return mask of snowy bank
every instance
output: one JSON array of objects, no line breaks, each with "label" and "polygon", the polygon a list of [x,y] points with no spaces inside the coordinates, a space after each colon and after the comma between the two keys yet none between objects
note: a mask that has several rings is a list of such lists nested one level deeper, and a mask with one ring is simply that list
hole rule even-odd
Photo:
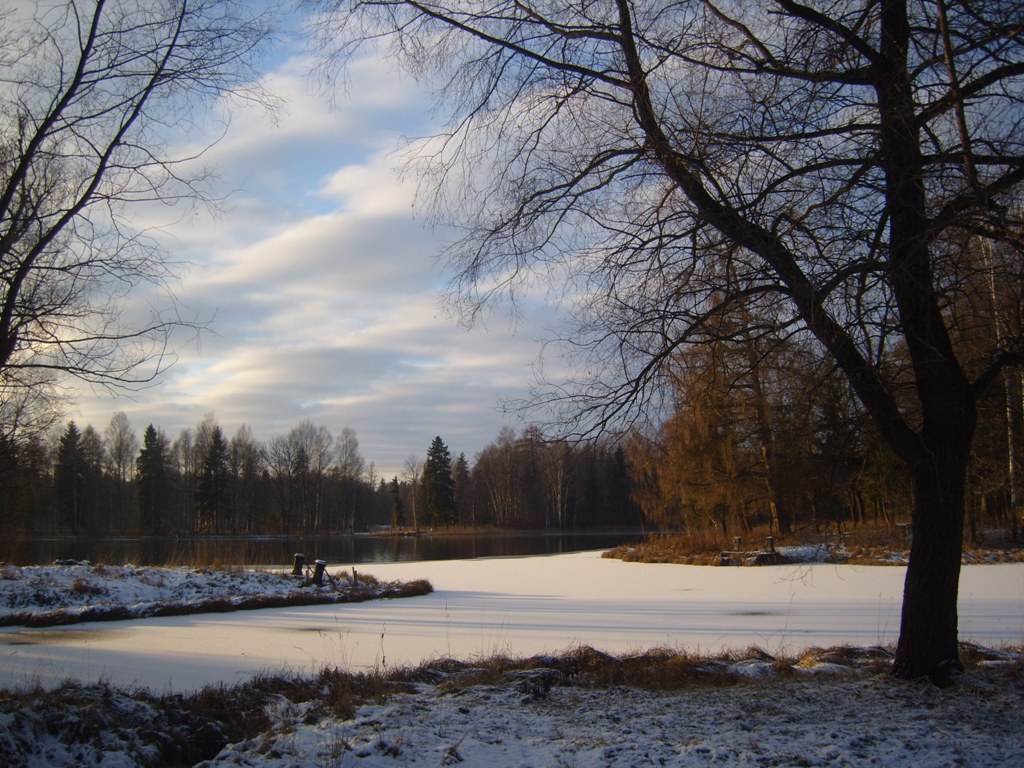
[{"label": "snowy bank", "polygon": [[381,582],[371,576],[351,572],[325,573],[317,585],[307,575],[238,569],[137,567],[133,565],[111,566],[76,563],[60,565],[20,567],[0,564],[0,626],[20,625],[34,627],[62,625],[82,622],[226,612],[286,606],[343,603],[426,594],[431,588],[428,582]]},{"label": "snowy bank", "polygon": [[197,765],[226,768],[359,765],[363,768],[454,765],[521,766],[838,766],[883,765],[893,768],[929,766],[1001,766],[1019,764],[1024,753],[1022,657],[967,648],[968,671],[958,687],[947,689],[898,681],[883,671],[888,658],[882,649],[837,649],[783,662],[760,652],[737,658],[704,659],[664,652],[617,658],[584,647],[562,657],[538,657],[517,661],[495,658],[476,665],[444,661],[388,675],[355,676],[328,669],[313,677],[262,677],[241,687],[207,689],[189,697],[122,691],[101,684],[71,685],[53,694],[32,690],[0,697],[0,763],[11,768],[48,767]]}]

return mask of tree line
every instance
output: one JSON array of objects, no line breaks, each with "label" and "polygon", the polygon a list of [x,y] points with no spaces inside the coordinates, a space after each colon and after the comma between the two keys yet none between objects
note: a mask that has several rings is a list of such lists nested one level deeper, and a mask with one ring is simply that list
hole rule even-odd
[{"label": "tree line", "polygon": [[[820,354],[799,339],[761,336],[738,343],[710,345],[677,365],[671,411],[654,429],[634,429],[621,440],[580,442],[548,438],[541,427],[505,428],[470,461],[463,452],[454,457],[440,436],[434,438],[423,457],[408,456],[400,473],[385,478],[362,456],[356,432],[347,426],[336,435],[306,419],[285,434],[262,442],[244,425],[228,437],[211,413],[173,439],[150,423],[139,438],[123,412],[115,413],[103,431],[70,422],[50,433],[8,431],[0,439],[0,521],[16,535],[341,533],[383,527],[399,529],[481,528],[547,530],[612,527],[684,532],[714,548],[758,530],[797,540],[821,531],[839,532],[860,526],[894,529],[909,522],[913,503],[911,477],[887,448],[839,372],[816,364]],[[966,536],[974,542],[985,528],[998,528],[1019,539],[1018,495],[1024,389],[1020,375],[1009,375],[979,403],[980,423],[970,462]],[[979,326],[965,320],[961,339],[966,349]]]},{"label": "tree line", "polygon": [[91,425],[80,428],[73,420],[51,434],[6,435],[0,439],[0,520],[11,535],[333,534],[387,527],[418,530],[455,527],[559,530],[595,527],[637,527],[641,522],[638,508],[632,500],[625,450],[596,443],[576,445],[546,438],[537,426],[518,432],[508,427],[470,463],[463,452],[454,458],[440,436],[434,438],[423,459],[410,455],[399,474],[386,479],[362,456],[356,432],[347,426],[336,435],[306,419],[285,434],[262,442],[244,425],[229,437],[210,413],[196,427],[183,429],[174,439],[150,423],[139,438],[124,412],[117,412],[102,432]]},{"label": "tree line", "polygon": [[[733,329],[731,341],[706,345],[675,365],[670,414],[653,429],[633,432],[626,442],[633,496],[652,529],[684,532],[714,548],[756,530],[800,540],[810,533],[841,532],[860,527],[895,530],[910,523],[913,507],[913,483],[907,468],[887,446],[839,371],[820,362],[821,354],[806,339]],[[1024,459],[1024,378],[1019,371],[1010,371],[978,402],[979,424],[968,463],[965,538],[977,544],[986,529],[996,529],[1015,542],[1020,538],[1020,468]],[[977,359],[980,347],[971,339],[992,327],[993,317],[973,315],[957,320],[957,342],[964,357]]]}]

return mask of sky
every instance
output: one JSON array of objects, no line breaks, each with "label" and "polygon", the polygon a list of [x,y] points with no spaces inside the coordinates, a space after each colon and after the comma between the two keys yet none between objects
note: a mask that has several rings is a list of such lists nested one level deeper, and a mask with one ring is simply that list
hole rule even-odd
[{"label": "sky", "polygon": [[211,325],[197,340],[180,337],[173,346],[177,361],[155,386],[127,394],[80,388],[67,417],[102,431],[116,411],[124,411],[138,435],[152,422],[172,439],[211,412],[228,438],[244,423],[263,441],[284,434],[306,418],[337,435],[345,427],[355,430],[363,456],[383,478],[400,473],[408,456],[423,457],[434,435],[441,436],[455,457],[463,451],[470,460],[506,426],[522,427],[517,417],[503,413],[502,403],[525,396],[533,380],[533,367],[556,319],[552,306],[527,299],[515,321],[499,308],[484,326],[466,330],[443,305],[443,291],[450,276],[437,257],[452,233],[433,226],[415,204],[416,184],[402,181],[402,139],[432,133],[430,96],[384,63],[368,56],[353,62],[344,85],[327,91],[311,74],[311,57],[300,38],[292,35],[273,52],[263,82],[286,106],[273,116],[258,107],[234,108],[225,135],[202,160],[218,172],[220,192],[232,192],[219,212],[140,211],[139,226],[152,227],[174,261],[188,261],[188,268],[172,288],[182,309]]}]

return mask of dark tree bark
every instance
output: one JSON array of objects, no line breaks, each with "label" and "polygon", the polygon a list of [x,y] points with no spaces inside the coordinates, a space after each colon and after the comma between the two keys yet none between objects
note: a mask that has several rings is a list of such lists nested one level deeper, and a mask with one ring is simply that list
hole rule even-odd
[{"label": "dark tree bark", "polygon": [[937,454],[933,460],[923,462],[914,469],[915,496],[913,513],[911,554],[906,576],[899,637],[894,668],[897,675],[910,679],[928,676],[938,684],[946,684],[951,673],[959,668],[957,599],[962,550],[962,537],[964,513],[964,482],[967,459],[962,440],[951,438],[945,447],[935,446]]}]

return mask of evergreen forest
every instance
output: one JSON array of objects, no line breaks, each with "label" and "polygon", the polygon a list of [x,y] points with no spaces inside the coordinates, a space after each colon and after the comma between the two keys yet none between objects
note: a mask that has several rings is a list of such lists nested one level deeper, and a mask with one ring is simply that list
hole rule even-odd
[{"label": "evergreen forest", "polygon": [[123,412],[117,412],[102,430],[69,422],[52,434],[4,438],[0,444],[0,517],[10,537],[65,535],[195,535],[330,534],[385,529],[494,528],[512,530],[571,530],[601,528],[638,528],[642,523],[639,509],[632,499],[625,448],[601,443],[572,444],[546,440],[538,428],[506,429],[470,462],[463,452],[454,457],[440,436],[431,441],[424,460],[410,455],[400,474],[384,477],[361,454],[355,432],[347,427],[335,436],[326,428],[305,420],[284,435],[260,442],[246,425],[228,437],[212,415],[172,438],[150,423],[139,438]]}]

